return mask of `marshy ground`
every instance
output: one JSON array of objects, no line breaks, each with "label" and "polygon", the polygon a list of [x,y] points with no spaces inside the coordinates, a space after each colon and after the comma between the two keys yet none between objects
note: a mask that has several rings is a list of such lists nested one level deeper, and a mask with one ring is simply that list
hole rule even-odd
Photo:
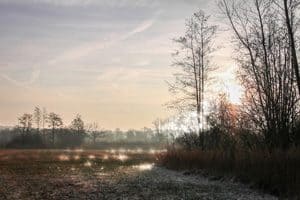
[{"label": "marshy ground", "polygon": [[243,185],[229,181],[213,181],[199,175],[185,175],[181,172],[172,171],[155,165],[156,151],[152,150],[148,151],[138,150],[122,150],[95,151],[89,150],[88,151],[80,150],[4,150],[0,151],[0,199],[17,200],[48,199],[129,199],[237,199],[274,199],[276,198],[251,189]]}]

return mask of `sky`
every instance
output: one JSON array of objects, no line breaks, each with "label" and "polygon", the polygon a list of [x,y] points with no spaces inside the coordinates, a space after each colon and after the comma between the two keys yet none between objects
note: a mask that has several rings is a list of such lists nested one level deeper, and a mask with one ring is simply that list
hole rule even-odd
[{"label": "sky", "polygon": [[[149,127],[156,117],[163,118],[170,115],[170,111],[163,106],[171,98],[168,91],[166,80],[171,80],[173,71],[171,54],[175,48],[172,39],[184,34],[185,19],[191,16],[197,9],[201,9],[212,15],[214,23],[219,23],[223,20],[213,14],[218,12],[214,1],[204,0],[0,0],[0,117],[0,125],[13,125],[17,123],[17,117],[26,112],[31,112],[35,106],[46,107],[48,112],[55,112],[61,115],[67,125],[78,112],[86,122],[98,122],[101,127],[111,129],[119,128],[123,129]],[[235,65],[231,57],[231,49],[226,42],[230,40],[229,34],[218,33],[217,44],[223,47],[214,54],[214,63],[220,67],[215,73],[219,85],[230,93],[231,100],[238,102],[240,88],[234,79]]]}]

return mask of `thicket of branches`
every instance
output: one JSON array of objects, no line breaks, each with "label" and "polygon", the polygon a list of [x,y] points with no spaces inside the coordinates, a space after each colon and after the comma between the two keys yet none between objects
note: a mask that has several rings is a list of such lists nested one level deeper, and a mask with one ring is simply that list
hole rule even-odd
[{"label": "thicket of branches", "polygon": [[[212,44],[215,38],[216,26],[210,24],[203,11],[197,12],[186,23],[186,35],[175,40],[182,47],[176,52],[174,65],[179,66],[182,70],[176,74],[174,83],[170,85],[170,89],[177,95],[172,107],[195,111],[198,116],[198,124],[208,123],[206,129],[202,129],[197,133],[187,133],[177,139],[180,143],[189,148],[196,147],[204,149],[236,147],[238,145],[249,148],[280,149],[285,150],[298,145],[300,137],[299,126],[300,117],[299,112],[299,92],[298,88],[300,84],[298,80],[299,72],[297,53],[299,42],[297,31],[299,23],[298,12],[299,1],[295,0],[220,0],[219,6],[222,13],[227,19],[232,34],[235,47],[235,55],[239,68],[237,76],[245,90],[241,105],[235,105],[229,102],[223,93],[215,103],[209,115],[203,117],[203,102],[204,98],[203,89],[212,68],[209,64],[211,60]],[[205,41],[206,50],[200,41]],[[197,53],[204,49],[204,53]],[[202,31],[204,25],[206,31]],[[203,55],[206,60],[203,62]]]},{"label": "thicket of branches", "polygon": [[[237,76],[245,90],[244,96],[240,105],[235,105],[229,101],[226,94],[220,94],[218,99],[213,104],[210,114],[206,116],[208,125],[206,129],[199,132],[188,132],[177,138],[175,145],[171,147],[167,153],[161,155],[160,162],[168,167],[180,169],[193,168],[203,169],[218,174],[228,174],[233,175],[242,181],[253,183],[260,188],[281,196],[299,197],[300,179],[299,173],[300,165],[299,159],[300,131],[300,82],[299,65],[297,55],[300,43],[298,31],[299,25],[299,0],[220,0],[219,5],[222,15],[226,18],[233,37],[233,42],[235,46],[235,56],[239,69]],[[191,100],[196,105],[195,91],[185,89],[190,87],[196,91],[196,82],[192,75],[193,65],[185,60],[191,60],[191,56],[186,56],[174,64],[181,66],[183,76],[175,75],[175,86],[170,87],[181,90],[181,95],[176,96],[181,101],[185,101],[180,105],[190,105]],[[192,40],[181,39],[180,41],[184,46],[179,54],[193,53],[187,42]],[[188,34],[191,30],[188,23],[186,27]],[[192,106],[192,111],[197,112],[197,106]]]}]

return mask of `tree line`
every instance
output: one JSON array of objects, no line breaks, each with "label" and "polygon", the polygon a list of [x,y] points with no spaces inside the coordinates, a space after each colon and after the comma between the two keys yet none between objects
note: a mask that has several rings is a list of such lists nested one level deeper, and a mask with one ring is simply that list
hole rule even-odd
[{"label": "tree line", "polygon": [[0,147],[3,148],[73,148],[77,147],[90,148],[110,148],[113,146],[120,147],[125,146],[129,147],[133,145],[137,147],[148,146],[150,149],[151,146],[160,146],[167,143],[170,139],[160,129],[154,121],[153,125],[153,129],[145,127],[141,130],[130,129],[126,131],[122,131],[121,129],[110,130],[106,130],[100,127],[97,122],[89,123],[85,123],[80,114],[77,114],[68,126],[64,124],[62,117],[58,114],[53,112],[49,112],[44,108],[35,107],[32,113],[25,113],[18,117],[18,124],[13,128],[0,130]]}]

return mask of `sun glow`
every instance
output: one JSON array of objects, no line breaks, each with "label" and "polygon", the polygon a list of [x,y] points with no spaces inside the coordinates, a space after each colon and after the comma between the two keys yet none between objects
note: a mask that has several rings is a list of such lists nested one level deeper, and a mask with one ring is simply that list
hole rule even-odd
[{"label": "sun glow", "polygon": [[234,104],[241,104],[241,99],[243,92],[243,90],[241,86],[236,84],[231,84],[231,85],[227,87],[228,91],[228,97],[230,102]]},{"label": "sun glow", "polygon": [[234,104],[241,104],[241,98],[243,94],[244,90],[243,88],[237,79],[236,75],[237,73],[237,66],[231,66],[225,71],[224,71],[218,75],[220,85],[219,88],[221,93],[223,93],[227,94],[230,102]]}]

